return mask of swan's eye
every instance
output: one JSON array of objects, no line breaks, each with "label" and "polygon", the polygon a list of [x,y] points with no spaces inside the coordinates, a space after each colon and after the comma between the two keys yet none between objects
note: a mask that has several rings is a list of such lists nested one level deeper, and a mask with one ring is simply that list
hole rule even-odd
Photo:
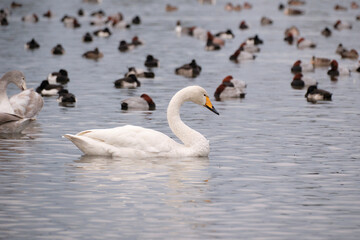
[{"label": "swan's eye", "polygon": [[25,79],[23,76],[22,78],[23,82]]},{"label": "swan's eye", "polygon": [[206,97],[206,94],[203,95]]}]

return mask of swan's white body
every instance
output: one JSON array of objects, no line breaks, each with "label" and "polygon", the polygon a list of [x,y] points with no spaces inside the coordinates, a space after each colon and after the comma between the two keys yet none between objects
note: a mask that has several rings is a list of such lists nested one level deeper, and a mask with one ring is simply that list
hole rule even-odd
[{"label": "swan's white body", "polygon": [[[38,113],[41,109],[43,105],[43,100],[41,96],[32,89],[26,89],[25,77],[21,72],[17,71],[10,71],[3,76],[0,80],[0,133],[18,133],[22,131]],[[7,85],[12,82],[22,89],[23,91],[13,96],[9,99],[6,92]]]},{"label": "swan's white body", "polygon": [[181,90],[174,95],[169,104],[167,112],[167,117],[169,125],[174,134],[184,143],[182,144],[178,143],[166,135],[157,131],[136,126],[127,125],[122,127],[118,127],[110,129],[99,129],[83,131],[75,135],[67,134],[64,136],[73,142],[81,151],[87,155],[93,155],[114,156],[136,158],[159,157],[195,157],[208,156],[210,150],[208,141],[203,135],[184,124],[180,117],[180,107],[184,102],[189,101],[202,105],[217,113],[213,107],[205,90],[198,86],[191,86]]}]

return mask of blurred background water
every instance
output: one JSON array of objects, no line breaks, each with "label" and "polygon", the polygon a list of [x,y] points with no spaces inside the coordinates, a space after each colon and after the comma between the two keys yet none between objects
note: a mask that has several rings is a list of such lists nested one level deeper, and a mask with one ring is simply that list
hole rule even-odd
[{"label": "blurred background water", "polygon": [[[68,70],[70,79],[67,87],[79,100],[73,108],[59,107],[55,97],[44,98],[45,104],[36,121],[20,136],[0,139],[0,239],[357,239],[360,235],[360,193],[359,189],[360,129],[360,74],[356,72],[331,82],[324,68],[309,74],[319,82],[319,87],[333,92],[333,101],[320,104],[309,104],[304,97],[305,90],[294,90],[289,86],[293,76],[289,70],[296,59],[309,62],[312,55],[336,59],[344,66],[353,66],[357,61],[341,59],[335,52],[337,45],[342,42],[346,47],[360,50],[360,22],[354,19],[360,12],[349,8],[351,1],[341,1],[348,11],[334,11],[335,1],[308,1],[300,8],[307,14],[295,17],[287,16],[277,9],[279,1],[252,0],[253,9],[227,13],[223,8],[228,1],[219,1],[214,5],[202,5],[194,0],[181,0],[171,3],[180,9],[171,13],[165,12],[166,1],[125,1],[105,0],[100,4],[89,4],[78,1],[37,0],[33,1],[22,1],[23,7],[12,10],[8,26],[0,28],[0,74],[16,68],[25,73],[28,87],[36,88],[49,73],[63,68]],[[221,116],[186,103],[182,108],[182,118],[188,125],[204,134],[210,140],[211,152],[208,158],[162,159],[118,159],[85,156],[61,135],[96,128],[107,128],[131,124],[155,129],[173,137],[166,121],[167,104],[174,93],[185,86],[197,84],[205,88],[211,96],[226,75],[246,81],[248,86],[245,100],[212,101]],[[80,39],[84,34],[102,28],[89,25],[91,18],[88,14],[101,9],[107,14],[122,13],[128,22],[138,14],[143,22],[126,30],[112,30],[113,35],[106,39],[95,37],[92,43],[86,44]],[[235,39],[227,41],[224,48],[216,52],[204,51],[205,42],[186,36],[176,36],[174,29],[177,19],[185,26],[199,26],[214,33],[231,28],[235,35]],[[147,54],[152,54],[160,60],[160,67],[155,69],[155,79],[143,80],[139,89],[114,89],[113,80],[120,79],[130,66],[142,68]],[[255,60],[234,64],[227,59],[245,39],[256,34],[265,41]],[[148,93],[156,103],[157,109],[151,112],[123,112],[120,107],[121,99]],[[315,49],[299,50],[283,41],[284,30],[293,25],[298,26],[301,35],[318,43]],[[198,78],[188,79],[174,74],[174,69],[194,59],[204,68]],[[86,16],[79,19],[82,26],[75,30],[64,27],[60,20],[65,14],[76,16],[79,8],[85,9]],[[120,40],[130,41],[136,34],[145,44],[125,54],[117,50]],[[105,54],[98,62],[81,58],[83,53],[97,47]],[[332,26],[338,18],[353,23],[353,30],[335,31]],[[26,51],[23,45],[34,37],[42,47],[34,51]],[[41,17],[38,23],[23,23],[21,17],[34,12]],[[60,42],[67,52],[62,56],[53,56],[49,51]],[[274,19],[274,25],[260,26],[260,20],[263,15]],[[330,38],[321,37],[320,31],[327,26],[334,32]],[[238,27],[241,20],[246,20],[250,28],[242,32]],[[55,14],[54,18],[46,19],[41,16],[49,9]],[[13,84],[8,89],[9,96],[19,91]],[[12,1],[4,0],[0,3],[1,8],[9,7]]]}]

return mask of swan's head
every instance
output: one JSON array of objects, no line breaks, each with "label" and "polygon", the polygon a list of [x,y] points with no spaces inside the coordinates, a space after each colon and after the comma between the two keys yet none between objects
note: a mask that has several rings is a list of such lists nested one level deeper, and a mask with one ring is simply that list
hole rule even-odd
[{"label": "swan's head", "polygon": [[212,104],[209,97],[208,92],[207,94],[206,90],[199,86],[189,86],[191,87],[187,87],[180,91],[184,91],[185,93],[185,100],[194,102],[195,103],[203,106],[207,108],[218,115],[220,115],[219,114]]},{"label": "swan's head", "polygon": [[26,88],[25,76],[24,75],[22,72],[15,70],[5,73],[1,80],[3,81],[7,81],[9,83],[11,82],[18,86],[21,90],[25,90]]}]

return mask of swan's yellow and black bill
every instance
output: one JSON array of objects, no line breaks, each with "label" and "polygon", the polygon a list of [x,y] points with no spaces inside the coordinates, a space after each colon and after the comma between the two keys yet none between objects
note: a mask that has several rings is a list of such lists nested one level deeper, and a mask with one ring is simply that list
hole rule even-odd
[{"label": "swan's yellow and black bill", "polygon": [[219,114],[212,104],[208,96],[206,96],[206,102],[204,106],[216,114],[219,115]]}]

